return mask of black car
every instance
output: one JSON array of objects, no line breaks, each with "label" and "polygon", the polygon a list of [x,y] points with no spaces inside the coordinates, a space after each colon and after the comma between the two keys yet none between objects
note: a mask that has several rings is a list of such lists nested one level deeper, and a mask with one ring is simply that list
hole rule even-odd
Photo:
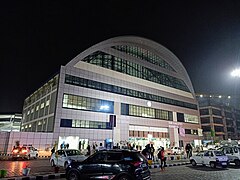
[{"label": "black car", "polygon": [[105,150],[99,151],[92,155],[82,162],[73,162],[67,167],[66,172],[66,177],[68,180],[87,179],[100,179],[123,180],[150,180],[151,178],[147,160],[140,152],[131,150],[118,150],[112,149],[114,150]]}]

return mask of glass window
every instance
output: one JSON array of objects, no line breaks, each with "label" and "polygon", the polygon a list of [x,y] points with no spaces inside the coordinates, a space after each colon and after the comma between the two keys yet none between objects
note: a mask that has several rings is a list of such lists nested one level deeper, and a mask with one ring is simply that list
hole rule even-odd
[{"label": "glass window", "polygon": [[199,123],[198,118],[198,116],[186,114],[184,114],[184,116],[185,122],[192,123]]},{"label": "glass window", "polygon": [[[92,84],[93,83],[98,83],[99,85],[99,87],[90,87],[90,88],[99,90],[104,91],[125,95],[138,98],[152,100],[159,102],[173,105],[177,106],[184,107],[192,109],[197,109],[197,108],[196,104],[193,104],[180,101],[163,97],[134,90],[120,87],[118,86],[111,85],[90,80],[84,79],[79,77],[75,77],[76,80],[79,81],[84,81],[88,82],[84,85],[82,84],[79,86],[85,87],[89,87],[88,84],[88,83]],[[64,107],[72,108],[71,101],[71,99],[66,97],[64,97],[63,102]],[[79,107],[81,106],[80,105],[79,105],[74,108],[78,109],[83,109]],[[82,105],[83,108],[86,107],[86,103]],[[69,81],[65,80],[65,83],[69,83]],[[78,100],[79,104],[81,102],[81,101]],[[69,104],[68,102],[69,100]]]}]

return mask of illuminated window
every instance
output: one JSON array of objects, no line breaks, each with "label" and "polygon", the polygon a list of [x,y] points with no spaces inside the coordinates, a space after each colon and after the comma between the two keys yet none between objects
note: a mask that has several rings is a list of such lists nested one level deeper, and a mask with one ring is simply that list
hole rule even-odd
[{"label": "illuminated window", "polygon": [[46,106],[50,106],[49,105],[50,100],[47,100],[46,102]]},{"label": "illuminated window", "polygon": [[40,109],[41,107],[41,109],[44,108],[44,103],[41,103]]},{"label": "illuminated window", "polygon": [[76,95],[64,94],[63,103],[62,107],[65,108],[76,109],[93,111],[98,112],[113,113],[114,107],[114,103],[111,101],[104,100],[92,98],[79,96]]},{"label": "illuminated window", "polygon": [[184,121],[190,123],[199,123],[198,116],[192,115],[184,114]]}]

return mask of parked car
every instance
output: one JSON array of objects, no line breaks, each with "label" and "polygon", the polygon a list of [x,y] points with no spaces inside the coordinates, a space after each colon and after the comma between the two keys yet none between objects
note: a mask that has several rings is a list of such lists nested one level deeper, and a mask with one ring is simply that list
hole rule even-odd
[{"label": "parked car", "polygon": [[87,179],[100,179],[125,180],[151,180],[150,172],[147,159],[138,151],[123,149],[114,149],[112,150],[105,150],[99,151],[92,155],[82,162],[73,162],[67,167],[66,172],[66,177],[68,180]]},{"label": "parked car", "polygon": [[37,149],[31,146],[17,146],[19,147],[14,147],[12,151],[12,160],[15,160],[20,158],[30,160],[28,159],[32,158],[36,159],[38,157],[38,153]]},{"label": "parked car", "polygon": [[184,149],[180,147],[171,147],[171,154],[176,154],[181,155],[179,154],[184,154]]},{"label": "parked car", "polygon": [[76,149],[64,149],[62,150],[58,150],[54,153],[52,155],[50,159],[50,162],[52,167],[57,166],[61,166],[65,168],[71,163],[69,162],[75,161],[79,161],[79,162],[84,160],[88,157],[84,155],[78,150]]},{"label": "parked car", "polygon": [[208,165],[212,168],[217,168],[215,167],[220,166],[224,168],[226,168],[227,167],[229,163],[228,158],[222,151],[214,150],[209,150],[207,151],[198,153],[198,154],[191,157],[190,158],[190,163],[194,166],[196,166],[198,164],[204,165],[202,166]]},{"label": "parked car", "polygon": [[228,157],[230,163],[234,163],[236,166],[240,166],[240,147],[238,146],[222,146],[224,147],[219,147],[221,148],[217,149],[225,153]]}]

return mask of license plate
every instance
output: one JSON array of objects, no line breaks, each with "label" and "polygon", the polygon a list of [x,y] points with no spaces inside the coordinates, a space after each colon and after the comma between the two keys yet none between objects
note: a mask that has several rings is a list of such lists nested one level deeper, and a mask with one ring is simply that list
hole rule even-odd
[{"label": "license plate", "polygon": [[227,163],[225,162],[223,162],[222,165],[227,165]]}]

